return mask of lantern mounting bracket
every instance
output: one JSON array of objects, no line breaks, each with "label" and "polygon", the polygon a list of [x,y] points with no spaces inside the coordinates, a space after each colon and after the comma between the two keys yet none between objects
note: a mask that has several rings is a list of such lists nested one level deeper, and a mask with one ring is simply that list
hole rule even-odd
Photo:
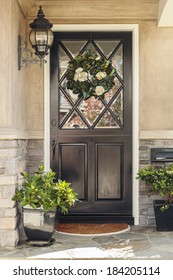
[{"label": "lantern mounting bracket", "polygon": [[40,64],[41,68],[42,68],[44,63],[46,63],[46,60],[42,59],[38,59],[35,57],[34,57],[35,55],[31,50],[27,48],[27,44],[22,36],[18,35],[18,70],[24,69],[28,66],[32,65],[33,64]]}]

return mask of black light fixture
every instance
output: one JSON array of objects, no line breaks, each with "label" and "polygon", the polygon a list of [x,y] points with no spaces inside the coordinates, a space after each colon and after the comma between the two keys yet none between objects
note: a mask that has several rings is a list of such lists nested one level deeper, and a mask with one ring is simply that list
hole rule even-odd
[{"label": "black light fixture", "polygon": [[29,36],[30,41],[33,49],[35,50],[35,54],[40,59],[33,58],[33,53],[29,50],[27,48],[27,44],[26,44],[21,36],[19,36],[18,43],[18,55],[19,57],[18,62],[18,66],[19,70],[26,67],[30,64],[40,63],[42,67],[45,61],[46,62],[44,59],[53,43],[53,33],[51,29],[53,25],[46,19],[42,9],[41,5],[38,12],[37,17],[30,25],[31,30]]}]

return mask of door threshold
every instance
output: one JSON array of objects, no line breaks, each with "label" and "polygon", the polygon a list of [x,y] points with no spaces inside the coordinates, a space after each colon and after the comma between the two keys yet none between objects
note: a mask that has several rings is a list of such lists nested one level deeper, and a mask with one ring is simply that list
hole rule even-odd
[{"label": "door threshold", "polygon": [[59,217],[59,221],[63,223],[80,223],[78,222],[86,223],[90,222],[91,223],[126,223],[130,225],[134,225],[134,217],[133,217],[130,215],[120,215],[122,216],[114,215],[69,215],[71,214],[62,216]]}]

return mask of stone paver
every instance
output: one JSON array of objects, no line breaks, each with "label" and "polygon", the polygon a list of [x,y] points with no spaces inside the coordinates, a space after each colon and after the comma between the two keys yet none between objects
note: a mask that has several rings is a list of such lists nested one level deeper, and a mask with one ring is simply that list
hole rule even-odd
[{"label": "stone paver", "polygon": [[34,246],[30,246],[26,243],[21,244],[14,248],[0,249],[0,258],[3,259],[173,259],[173,232],[157,232],[154,227],[140,227],[132,226],[129,232],[114,235],[102,236],[78,236],[66,235],[55,232],[54,236],[55,242],[50,246],[40,247]]}]

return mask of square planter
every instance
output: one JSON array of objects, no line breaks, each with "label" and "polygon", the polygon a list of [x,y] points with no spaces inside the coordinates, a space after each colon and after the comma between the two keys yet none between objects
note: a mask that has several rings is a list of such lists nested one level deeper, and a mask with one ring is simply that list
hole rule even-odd
[{"label": "square planter", "polygon": [[154,208],[156,224],[157,231],[173,231],[173,203],[171,204],[169,204],[169,208],[167,210],[163,211],[160,210],[160,209],[165,203],[165,201],[163,200],[155,200],[154,203]]}]

